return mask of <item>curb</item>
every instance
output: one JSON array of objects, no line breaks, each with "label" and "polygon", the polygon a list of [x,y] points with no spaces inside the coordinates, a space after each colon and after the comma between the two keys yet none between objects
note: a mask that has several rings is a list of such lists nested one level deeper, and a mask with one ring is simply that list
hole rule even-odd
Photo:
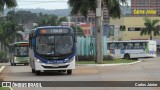
[{"label": "curb", "polygon": [[6,66],[2,66],[0,69],[0,74],[1,74],[5,67]]},{"label": "curb", "polygon": [[113,64],[76,64],[76,66],[113,66],[126,65],[130,65],[134,64],[139,63],[142,61],[140,60],[135,62],[129,63],[125,63]]},{"label": "curb", "polygon": [[[0,69],[0,74],[1,74],[5,67],[6,66],[2,66]],[[11,87],[7,87],[11,90],[13,90],[13,88]]]},{"label": "curb", "polygon": [[8,88],[11,90],[13,90],[13,88],[11,87]]}]

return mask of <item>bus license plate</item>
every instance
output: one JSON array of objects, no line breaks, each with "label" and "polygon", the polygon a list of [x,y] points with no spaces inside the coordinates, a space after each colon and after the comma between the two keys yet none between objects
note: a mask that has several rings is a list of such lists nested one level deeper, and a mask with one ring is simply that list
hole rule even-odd
[{"label": "bus license plate", "polygon": [[52,64],[52,67],[58,67],[60,65],[56,64]]}]

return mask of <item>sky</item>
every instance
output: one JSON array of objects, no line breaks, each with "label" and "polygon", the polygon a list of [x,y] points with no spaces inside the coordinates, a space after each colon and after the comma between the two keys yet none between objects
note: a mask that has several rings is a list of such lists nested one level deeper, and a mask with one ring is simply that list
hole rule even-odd
[{"label": "sky", "polygon": [[68,7],[67,1],[69,0],[17,0],[18,5],[17,8],[30,9],[34,9],[38,8],[45,9],[53,9],[51,10],[58,9],[67,9]]},{"label": "sky", "polygon": [[[59,9],[65,9],[69,8],[68,4],[67,3],[68,0],[17,0],[18,4],[17,8],[30,9],[34,9],[38,8],[45,9],[52,9],[50,10]],[[130,6],[130,3],[129,4]]]}]

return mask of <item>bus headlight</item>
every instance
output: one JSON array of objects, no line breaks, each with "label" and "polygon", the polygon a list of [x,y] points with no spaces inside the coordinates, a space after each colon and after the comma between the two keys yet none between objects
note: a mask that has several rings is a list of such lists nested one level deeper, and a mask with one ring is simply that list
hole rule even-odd
[{"label": "bus headlight", "polygon": [[40,63],[41,61],[38,59],[35,60]]},{"label": "bus headlight", "polygon": [[17,58],[18,57],[14,57],[15,61]]},{"label": "bus headlight", "polygon": [[68,59],[68,58],[64,60],[66,61],[70,60]]}]

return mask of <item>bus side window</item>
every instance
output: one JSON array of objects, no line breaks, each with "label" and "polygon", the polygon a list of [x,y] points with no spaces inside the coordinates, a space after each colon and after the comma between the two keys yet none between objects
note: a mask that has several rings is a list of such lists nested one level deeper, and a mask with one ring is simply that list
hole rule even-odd
[{"label": "bus side window", "polygon": [[143,47],[141,48],[145,49],[147,47],[147,43],[145,43],[147,42],[143,43]]},{"label": "bus side window", "polygon": [[140,49],[145,49],[146,47],[146,43],[140,43]]},{"label": "bus side window", "polygon": [[107,48],[109,51],[110,47],[110,43],[107,44]]},{"label": "bus side window", "polygon": [[124,44],[122,43],[120,43],[121,47],[120,45],[120,49],[124,49]]},{"label": "bus side window", "polygon": [[120,43],[115,44],[117,45],[117,49],[121,49],[122,48],[122,44]]},{"label": "bus side window", "polygon": [[110,49],[115,49],[115,43],[111,43],[110,45]]},{"label": "bus side window", "polygon": [[137,42],[135,43],[134,44],[134,49],[139,49],[140,47],[139,43]]},{"label": "bus side window", "polygon": [[33,49],[32,48],[32,35],[30,33],[29,38],[29,48]]},{"label": "bus side window", "polygon": [[124,49],[129,49],[127,47],[127,43],[123,43]]}]

